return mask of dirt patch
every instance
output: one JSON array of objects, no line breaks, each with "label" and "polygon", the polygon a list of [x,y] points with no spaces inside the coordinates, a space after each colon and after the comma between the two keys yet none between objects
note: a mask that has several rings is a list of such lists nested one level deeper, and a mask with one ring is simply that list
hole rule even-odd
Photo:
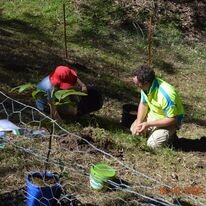
[{"label": "dirt patch", "polygon": [[[69,135],[69,134],[63,137],[58,138],[57,141],[60,145],[62,147],[67,149],[71,151],[77,150],[77,149],[81,151],[86,151],[91,154],[101,154],[101,150],[108,152],[114,156],[117,157],[123,157],[123,151],[121,148],[117,148],[117,147],[114,142],[113,142],[108,138],[104,138],[98,139],[96,138],[94,133],[93,133],[92,129],[84,128],[86,129],[83,129],[79,135],[80,135],[81,138],[78,138],[79,136]],[[99,150],[95,149],[98,148]]]}]

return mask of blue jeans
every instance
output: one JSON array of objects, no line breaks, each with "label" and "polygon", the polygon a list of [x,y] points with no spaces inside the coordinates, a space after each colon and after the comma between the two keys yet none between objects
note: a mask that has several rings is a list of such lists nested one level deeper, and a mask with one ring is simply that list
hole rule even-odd
[{"label": "blue jeans", "polygon": [[51,98],[52,91],[54,88],[51,83],[49,79],[49,76],[47,76],[41,80],[37,85],[37,88],[42,90],[46,92],[47,96],[46,98],[38,99],[36,101],[36,106],[40,111],[45,112],[49,112],[48,99],[49,101],[52,97]]}]

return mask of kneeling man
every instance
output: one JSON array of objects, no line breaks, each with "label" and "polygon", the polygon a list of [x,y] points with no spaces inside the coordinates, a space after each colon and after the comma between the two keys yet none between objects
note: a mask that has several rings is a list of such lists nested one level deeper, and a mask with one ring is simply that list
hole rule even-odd
[{"label": "kneeling man", "polygon": [[141,99],[138,108],[137,114],[137,118],[132,124],[130,129],[133,135],[145,134],[148,136],[147,145],[152,148],[155,148],[172,143],[172,142],[176,136],[176,131],[180,128],[184,115],[184,109],[179,95],[173,86],[161,79],[156,77],[154,70],[150,66],[146,65],[141,65],[138,69],[134,70],[132,75],[134,84],[141,89]]}]

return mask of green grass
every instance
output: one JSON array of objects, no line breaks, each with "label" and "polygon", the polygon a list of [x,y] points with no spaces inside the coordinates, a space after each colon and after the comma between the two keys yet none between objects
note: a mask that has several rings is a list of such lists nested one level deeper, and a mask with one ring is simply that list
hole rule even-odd
[{"label": "green grass", "polygon": [[[84,66],[83,70],[77,67],[78,72],[85,83],[93,83],[99,87],[103,93],[104,98],[104,105],[102,109],[94,114],[66,122],[63,126],[70,131],[78,134],[89,128],[92,132],[92,136],[100,145],[111,144],[111,150],[107,148],[109,152],[123,151],[123,161],[136,167],[142,172],[150,175],[155,178],[164,180],[172,184],[188,184],[195,178],[205,184],[204,174],[205,168],[199,169],[195,166],[202,158],[196,154],[180,152],[173,149],[165,148],[154,151],[146,147],[146,139],[142,137],[135,137],[130,134],[128,129],[123,128],[120,123],[122,112],[122,105],[126,103],[138,103],[138,91],[131,82],[126,81],[132,70],[141,64],[147,61],[147,40],[131,24],[124,28],[124,10],[115,6],[112,1],[89,0],[78,3],[74,1],[46,0],[36,0],[6,1],[2,0],[0,4],[2,14],[0,19],[2,33],[0,37],[3,43],[0,43],[2,60],[0,64],[1,88],[8,92],[12,88],[28,81],[36,82],[46,74],[53,70],[55,65],[66,63],[78,63]],[[205,104],[206,100],[205,86],[206,78],[206,46],[199,42],[185,42],[183,33],[179,29],[177,23],[172,22],[156,25],[154,33],[152,52],[152,61],[157,75],[173,84],[181,94],[186,112],[185,126],[178,132],[181,137],[196,139],[205,136],[206,129],[204,123],[206,116]],[[66,3],[66,7],[68,59],[65,59],[64,50],[62,2]],[[20,158],[15,159],[14,151],[5,151],[4,158],[8,159],[8,164],[15,165],[19,164],[23,154],[16,154]],[[173,172],[179,172],[179,182],[174,182],[171,176]],[[22,101],[27,100],[32,104],[32,100],[17,97]],[[6,161],[1,158],[1,162],[6,165]],[[25,170],[32,168],[30,163]],[[128,178],[126,173],[124,178]]]},{"label": "green grass", "polygon": [[[81,61],[85,62],[85,66],[91,67],[95,73],[96,78],[92,77],[83,72],[79,72],[89,81],[91,80],[100,85],[105,94],[112,98],[123,96],[119,101],[135,101],[135,91],[132,84],[128,84],[122,81],[130,73],[133,68],[147,60],[147,46],[145,41],[137,34],[131,31],[126,31],[119,27],[118,20],[122,18],[122,11],[116,14],[115,19],[112,13],[120,9],[113,7],[108,9],[109,2],[105,5],[99,1],[87,1],[81,5],[75,5],[72,1],[69,5],[66,1],[68,40],[69,53],[70,52]],[[199,118],[203,119],[205,116],[204,101],[205,103],[204,86],[205,63],[206,51],[204,45],[190,43],[190,45],[184,43],[183,34],[178,30],[177,25],[171,23],[167,25],[161,24],[157,26],[154,34],[153,63],[158,75],[168,80],[176,86],[185,100],[185,104],[188,104],[188,112],[194,111],[194,118]],[[18,39],[23,41],[27,40],[35,42],[36,40],[41,44],[49,44],[48,40],[52,40],[52,47],[58,46],[61,50],[63,46],[63,22],[62,5],[64,1],[25,1],[27,0],[15,2],[13,1],[2,1],[4,29],[14,32]],[[198,107],[189,105],[192,99]],[[34,29],[30,31],[23,32],[24,28]],[[92,8],[88,7],[91,2],[95,3]],[[25,51],[25,55],[29,55],[29,51]],[[198,88],[193,95],[194,88]],[[36,82],[37,78],[32,74]]]}]

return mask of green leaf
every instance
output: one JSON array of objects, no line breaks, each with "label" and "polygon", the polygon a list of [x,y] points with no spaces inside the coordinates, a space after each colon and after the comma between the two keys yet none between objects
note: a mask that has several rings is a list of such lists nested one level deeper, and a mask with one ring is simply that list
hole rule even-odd
[{"label": "green leaf", "polygon": [[65,166],[64,162],[60,159],[59,160],[59,167],[61,171],[62,174],[63,170],[64,172]]},{"label": "green leaf", "polygon": [[65,171],[62,173],[62,177],[69,178],[69,173]]},{"label": "green leaf", "polygon": [[21,93],[27,90],[30,90],[35,88],[35,85],[30,83],[25,83],[27,84],[20,85],[16,87],[11,90],[13,93],[13,91],[17,91],[18,89],[18,93]]},{"label": "green leaf", "polygon": [[38,89],[32,92],[32,97],[35,99],[43,98],[47,96],[46,92],[42,90]]},{"label": "green leaf", "polygon": [[58,100],[60,102],[66,98],[71,95],[85,96],[88,94],[81,92],[77,91],[73,89],[69,89],[71,90],[59,90],[54,93],[54,95]]},{"label": "green leaf", "polygon": [[67,101],[63,102],[55,102],[56,107],[57,106],[61,106],[69,104],[67,105],[73,105],[71,101]]}]

